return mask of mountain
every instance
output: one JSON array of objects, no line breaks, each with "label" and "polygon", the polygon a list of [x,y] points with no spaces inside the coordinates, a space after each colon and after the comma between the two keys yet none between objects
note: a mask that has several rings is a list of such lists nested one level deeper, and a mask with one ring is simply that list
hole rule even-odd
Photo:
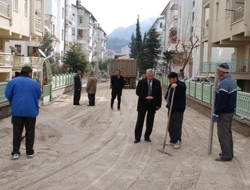
[{"label": "mountain", "polygon": [[[135,36],[136,34],[136,23],[126,27],[121,27],[117,28],[109,35],[108,36],[106,46],[107,49],[111,49],[120,54],[122,46],[123,47],[129,45],[131,38],[132,33],[134,33]],[[140,23],[140,29],[142,37],[143,38],[145,32],[149,32],[148,31],[152,26],[156,20],[158,18],[156,17],[152,17],[146,19],[141,22]]]}]

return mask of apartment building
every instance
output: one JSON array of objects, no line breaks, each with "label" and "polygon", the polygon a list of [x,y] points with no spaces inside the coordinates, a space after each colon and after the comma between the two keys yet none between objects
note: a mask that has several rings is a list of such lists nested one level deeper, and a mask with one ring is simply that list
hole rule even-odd
[{"label": "apartment building", "polygon": [[[208,48],[206,44],[203,47],[203,52],[205,53],[201,54],[200,49],[201,39],[202,39],[201,35],[204,31],[205,25],[205,21],[202,26],[202,8],[203,2],[200,0],[170,0],[166,7],[164,9],[161,14],[165,19],[165,50],[174,53],[171,66],[173,71],[179,73],[186,61],[187,61],[184,72],[184,77],[188,78],[195,75],[199,75],[201,70],[200,67],[201,56],[204,57]],[[213,54],[211,54],[213,60],[219,61],[230,58],[232,53],[233,53],[235,49],[231,48],[218,47],[212,50]]]},{"label": "apartment building", "polygon": [[17,49],[13,52],[10,48],[10,42],[14,40],[19,40],[24,41],[32,39],[38,39],[43,36],[44,20],[44,0],[0,0],[0,24],[1,22],[0,29],[0,82],[3,82],[12,77],[12,68],[11,64],[7,64],[12,61],[13,57],[11,56],[12,52],[14,54],[23,55],[24,50],[21,44],[13,44],[13,48]]},{"label": "apartment building", "polygon": [[213,48],[232,48],[234,51],[229,59],[225,60],[221,60],[220,62],[227,62],[230,66],[230,73],[232,77],[236,79],[238,85],[243,91],[250,92],[250,18],[250,0],[202,0],[202,28],[204,28],[201,34],[201,53],[200,62],[201,74],[207,76],[214,77],[214,73],[216,69],[216,65],[217,61],[213,59]]},{"label": "apartment building", "polygon": [[160,48],[161,53],[160,58],[158,61],[157,67],[156,70],[163,71],[164,71],[163,61],[164,63],[163,57],[163,53],[165,50],[165,33],[164,29],[165,25],[165,19],[164,17],[160,17],[158,18],[157,18],[155,22],[153,24],[151,28],[154,28],[157,33],[159,34],[158,39],[161,45]]},{"label": "apartment building", "polygon": [[83,52],[86,54],[88,61],[97,63],[100,60],[104,58],[104,54],[106,50],[106,34],[100,26],[100,25],[90,11],[89,11],[84,7],[82,5],[78,5],[77,8],[77,42],[81,44]]},{"label": "apartment building", "polygon": [[[5,42],[12,40],[17,40],[28,41],[31,39],[37,39],[43,37],[44,19],[44,0],[29,0],[31,1],[23,0],[0,0],[0,20],[1,24],[0,29],[0,51],[5,52],[8,50],[7,52],[11,52],[10,48],[5,46]],[[22,55],[22,51],[21,46],[17,44],[15,47],[20,55]]]}]

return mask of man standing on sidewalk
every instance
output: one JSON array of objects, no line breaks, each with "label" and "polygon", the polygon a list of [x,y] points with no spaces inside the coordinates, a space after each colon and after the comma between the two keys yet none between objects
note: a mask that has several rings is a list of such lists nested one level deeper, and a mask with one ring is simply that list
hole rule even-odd
[{"label": "man standing on sidewalk", "polygon": [[212,118],[213,122],[217,122],[217,129],[218,137],[221,149],[222,152],[220,153],[218,158],[214,159],[217,161],[221,161],[222,162],[226,161],[230,161],[232,160],[234,156],[233,151],[233,144],[232,131],[231,129],[232,125],[232,121],[236,107],[237,91],[237,85],[234,79],[228,74],[229,72],[229,65],[226,63],[222,63],[217,66],[217,73],[219,78],[221,78],[220,82],[217,88],[216,93],[214,112],[213,116]]},{"label": "man standing on sidewalk", "polygon": [[89,74],[89,78],[87,82],[86,89],[86,91],[88,94],[89,103],[88,106],[95,106],[95,96],[97,84],[97,79],[94,75],[94,73],[92,70]]},{"label": "man standing on sidewalk", "polygon": [[81,92],[82,87],[81,76],[81,71],[79,70],[77,70],[77,72],[75,76],[74,77],[74,98],[73,105],[80,105],[79,100],[80,102]]},{"label": "man standing on sidewalk", "polygon": [[[168,90],[165,96],[165,100],[167,101],[167,108],[170,109],[172,98],[173,98],[173,103],[171,113],[171,115],[169,115],[170,122],[169,123],[169,129],[170,141],[165,144],[167,145],[171,145],[176,149],[177,149],[181,147],[182,138],[181,140],[182,133],[182,129],[183,117],[186,106],[186,86],[184,82],[178,80],[178,74],[174,72],[170,72],[168,76],[169,81],[170,85],[169,84]],[[175,88],[175,92],[173,97],[172,96],[174,90]]]},{"label": "man standing on sidewalk", "polygon": [[35,136],[35,131],[36,117],[39,112],[39,108],[38,104],[41,96],[41,92],[39,83],[32,79],[32,68],[27,66],[22,67],[20,76],[17,77],[8,82],[5,91],[5,97],[9,100],[11,107],[12,120],[13,128],[13,150],[11,154],[14,160],[19,158],[20,152],[20,147],[22,136],[23,127],[25,127],[26,147],[26,153],[28,158],[34,158],[34,152],[33,148]]},{"label": "man standing on sidewalk", "polygon": [[122,89],[125,83],[124,78],[121,74],[121,72],[122,71],[118,70],[116,71],[116,75],[112,76],[111,81],[112,88],[111,97],[111,109],[113,109],[113,107],[114,101],[117,95],[117,100],[118,102],[117,107],[119,111],[120,109],[121,99],[122,93]]}]

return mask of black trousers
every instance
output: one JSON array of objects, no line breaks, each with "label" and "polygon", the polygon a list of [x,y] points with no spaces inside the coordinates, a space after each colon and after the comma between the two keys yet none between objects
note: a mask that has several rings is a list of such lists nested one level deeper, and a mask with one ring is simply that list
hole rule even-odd
[{"label": "black trousers", "polygon": [[145,139],[149,139],[152,132],[153,126],[154,121],[155,111],[151,111],[145,110],[145,112],[138,112],[137,120],[135,129],[134,134],[135,132],[135,140],[139,140],[141,139],[142,131],[144,123],[144,120],[147,112],[146,123],[146,130],[144,136]]},{"label": "black trousers", "polygon": [[95,94],[92,94],[88,93],[89,105],[90,106],[95,106]]},{"label": "black trousers", "polygon": [[74,91],[74,98],[73,105],[80,105],[80,103],[79,103],[81,95],[81,91],[75,90]]},{"label": "black trousers", "polygon": [[34,154],[34,150],[33,148],[35,136],[35,130],[36,118],[12,116],[13,132],[13,150],[11,154],[19,154],[23,129],[25,126],[25,136],[26,154],[29,155]]},{"label": "black trousers", "polygon": [[172,112],[170,118],[169,128],[170,142],[172,143],[176,143],[179,139],[181,142],[182,130],[183,116],[184,112]]},{"label": "black trousers", "polygon": [[111,97],[111,107],[113,107],[114,101],[117,95],[117,102],[118,100],[117,108],[120,108],[121,100],[121,95],[116,93],[115,93],[112,92]]},{"label": "black trousers", "polygon": [[219,117],[217,124],[217,132],[220,145],[222,153],[221,152],[221,157],[228,159],[232,159],[234,157],[233,146],[232,128],[232,120],[234,115],[233,113],[229,114],[220,114]]}]

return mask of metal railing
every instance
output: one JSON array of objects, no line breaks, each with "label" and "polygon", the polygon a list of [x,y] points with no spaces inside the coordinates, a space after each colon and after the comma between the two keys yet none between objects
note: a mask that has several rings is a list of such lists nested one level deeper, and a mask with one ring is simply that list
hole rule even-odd
[{"label": "metal railing", "polygon": [[5,88],[6,88],[8,82],[0,82],[0,104],[2,102],[6,102],[7,100],[4,93],[5,92]]},{"label": "metal railing", "polygon": [[10,54],[4,53],[6,54],[0,54],[0,65],[9,66],[14,66],[21,67],[27,64],[28,64],[33,67],[36,68],[38,66],[39,60],[42,58],[36,57],[29,57],[19,56],[15,56]]},{"label": "metal railing", "polygon": [[9,5],[5,3],[2,1],[0,1],[0,15],[7,17],[9,17]]},{"label": "metal railing", "polygon": [[244,6],[242,6],[238,8],[233,12],[232,23],[233,23],[243,19],[244,15]]},{"label": "metal railing", "polygon": [[69,85],[74,83],[74,75],[76,74],[72,73],[68,73],[70,74],[62,74],[53,76],[52,83],[52,89],[64,86]]},{"label": "metal railing", "polygon": [[35,22],[35,29],[39,31],[42,31],[42,22],[41,21],[36,19]]},{"label": "metal railing", "polygon": [[[212,84],[201,83],[197,82],[189,81],[184,81],[187,87],[186,94],[189,96],[206,103],[210,105],[211,107],[213,100],[213,91],[214,85]],[[240,116],[238,117],[243,117],[250,121],[250,93],[238,91],[237,94],[237,103],[235,115]],[[160,77],[159,76],[155,77],[160,81],[163,86],[168,86],[169,84],[169,82],[166,75],[164,75]]]},{"label": "metal railing", "polygon": [[230,68],[230,72],[241,72],[246,73],[250,72],[250,68],[246,66],[250,65],[250,59],[233,59],[231,60],[223,60],[219,61],[203,62],[202,65],[202,69],[200,69],[204,72],[214,72],[216,68],[215,68],[217,63],[221,63],[225,62],[228,63],[228,64]]},{"label": "metal railing", "polygon": [[[57,75],[53,76],[52,81],[52,89],[65,86],[70,85],[74,83],[74,77],[75,73],[68,73],[70,74],[65,74]],[[2,102],[6,102],[7,100],[4,93],[8,82],[0,82],[0,103]]]}]

